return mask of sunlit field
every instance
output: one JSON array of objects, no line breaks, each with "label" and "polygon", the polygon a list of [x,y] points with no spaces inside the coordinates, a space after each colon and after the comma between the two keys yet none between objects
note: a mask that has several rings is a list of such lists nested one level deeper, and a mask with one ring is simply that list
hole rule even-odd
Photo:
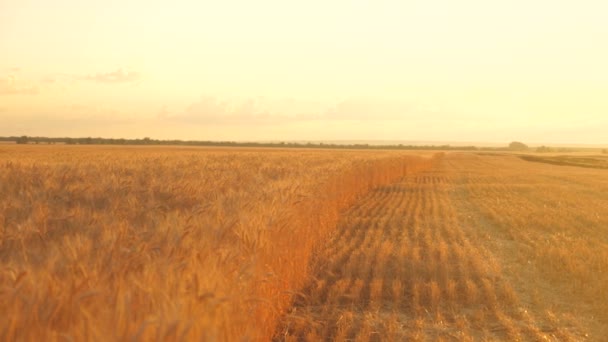
[{"label": "sunlit field", "polygon": [[554,341],[605,340],[608,332],[608,214],[608,174],[603,170],[529,162],[508,154],[449,153],[429,170],[409,175],[390,185],[377,188],[346,211],[339,222],[338,228],[314,257],[314,273],[304,290],[296,298],[275,337],[276,341],[325,340],[350,341]]},{"label": "sunlit field", "polygon": [[608,1],[491,1],[475,0],[297,1],[0,0],[0,342],[161,341],[241,342],[528,341],[608,341]]},{"label": "sunlit field", "polygon": [[21,340],[204,340],[209,341],[268,340],[274,333],[279,318],[291,303],[294,294],[308,282],[311,258],[315,248],[334,230],[341,213],[370,189],[390,184],[404,176],[428,169],[433,164],[432,153],[413,155],[400,152],[330,151],[259,149],[217,149],[154,147],[6,146],[0,148],[0,340]]},{"label": "sunlit field", "polygon": [[58,340],[351,341],[516,341],[603,341],[608,331],[608,173],[602,169],[528,161],[510,154],[333,150],[157,147],[5,146],[0,151],[0,340]]}]

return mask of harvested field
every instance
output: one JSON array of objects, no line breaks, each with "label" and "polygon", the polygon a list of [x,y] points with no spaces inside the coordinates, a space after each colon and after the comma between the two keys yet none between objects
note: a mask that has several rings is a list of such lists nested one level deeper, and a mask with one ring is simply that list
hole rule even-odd
[{"label": "harvested field", "polygon": [[572,166],[578,166],[582,167],[604,169],[608,169],[608,156],[600,155],[576,156],[565,155],[551,156],[527,155],[521,155],[520,158],[527,161],[539,162],[551,164],[555,165]]},{"label": "harvested field", "polygon": [[482,156],[470,154],[449,154],[431,170],[408,176],[392,185],[378,188],[359,201],[342,217],[337,230],[315,257],[315,274],[294,304],[275,336],[276,341],[305,341],[328,340],[347,341],[428,340],[461,341],[494,340],[557,341],[602,340],[607,333],[608,319],[606,302],[608,259],[608,218],[604,214],[608,208],[608,174],[602,171],[525,162],[511,155]]}]

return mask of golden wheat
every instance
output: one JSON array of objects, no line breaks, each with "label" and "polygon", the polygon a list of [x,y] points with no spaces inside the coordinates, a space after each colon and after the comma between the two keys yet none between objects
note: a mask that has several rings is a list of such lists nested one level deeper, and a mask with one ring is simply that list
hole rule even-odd
[{"label": "golden wheat", "polygon": [[[309,261],[317,242],[332,233],[341,212],[365,192],[432,164],[430,159],[393,152],[375,152],[251,149],[215,149],[159,147],[2,146],[0,152],[0,340],[163,340],[184,339],[207,340],[267,340],[274,333],[276,321],[292,301],[292,294],[303,287],[309,277]],[[307,337],[315,339],[314,330]]]}]

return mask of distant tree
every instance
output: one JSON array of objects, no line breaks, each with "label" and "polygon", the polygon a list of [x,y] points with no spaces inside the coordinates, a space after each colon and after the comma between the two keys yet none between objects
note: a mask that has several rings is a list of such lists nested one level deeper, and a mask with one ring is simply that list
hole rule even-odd
[{"label": "distant tree", "polygon": [[509,144],[509,148],[510,150],[519,151],[524,151],[529,149],[529,147],[525,144],[521,142],[514,141]]},{"label": "distant tree", "polygon": [[537,152],[544,153],[551,152],[555,151],[551,148],[546,146],[541,146],[537,148],[536,151]]},{"label": "distant tree", "polygon": [[16,141],[17,144],[27,144],[29,140],[30,139],[26,136],[23,136],[19,137]]}]

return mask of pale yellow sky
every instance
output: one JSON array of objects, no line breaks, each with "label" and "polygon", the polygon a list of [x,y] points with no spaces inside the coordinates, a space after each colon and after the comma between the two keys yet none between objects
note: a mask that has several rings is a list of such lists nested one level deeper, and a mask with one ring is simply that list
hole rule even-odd
[{"label": "pale yellow sky", "polygon": [[298,140],[367,139],[507,142],[512,141],[608,144],[608,3],[601,1],[447,1],[268,1],[170,1],[0,0],[0,135],[140,137],[216,140]]}]

